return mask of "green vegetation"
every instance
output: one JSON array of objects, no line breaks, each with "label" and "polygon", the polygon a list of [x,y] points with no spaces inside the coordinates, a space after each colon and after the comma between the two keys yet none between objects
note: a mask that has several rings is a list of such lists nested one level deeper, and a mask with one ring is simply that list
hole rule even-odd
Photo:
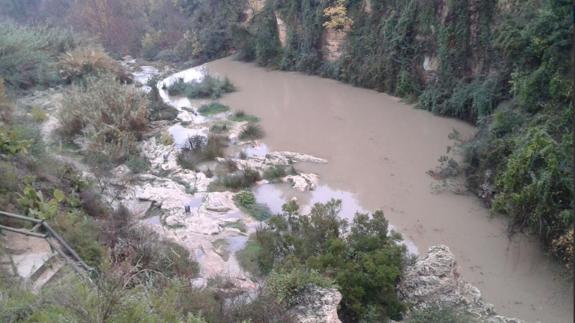
[{"label": "green vegetation", "polygon": [[311,281],[323,285],[332,285],[331,280],[335,282],[343,296],[339,311],[340,317],[347,321],[358,321],[365,319],[384,322],[387,318],[398,319],[405,306],[397,299],[396,284],[405,261],[406,248],[398,244],[401,238],[396,234],[388,230],[388,224],[381,210],[371,214],[356,214],[353,222],[350,226],[338,216],[341,209],[341,201],[333,200],[325,204],[315,204],[308,215],[299,215],[299,207],[294,201],[283,205],[283,214],[271,217],[267,222],[267,226],[259,229],[256,235],[259,250],[257,257],[259,268],[264,274],[272,272],[272,288],[276,297],[291,303],[295,294]]},{"label": "green vegetation", "polygon": [[56,66],[57,58],[61,54],[78,46],[78,41],[72,33],[64,30],[44,27],[26,27],[4,22],[0,24],[0,75],[9,87],[17,89],[23,89],[35,86],[47,86],[55,84],[60,80]]},{"label": "green vegetation", "polygon": [[297,172],[293,166],[283,166],[275,165],[265,169],[263,173],[263,177],[267,180],[271,182],[275,182],[288,175],[297,175]]},{"label": "green vegetation", "polygon": [[183,168],[195,170],[200,163],[208,161],[212,161],[219,157],[224,157],[224,150],[227,145],[227,138],[224,136],[210,134],[207,138],[200,135],[189,137],[186,145],[181,150],[177,157],[177,161]]},{"label": "green vegetation", "polygon": [[210,183],[209,190],[212,191],[219,191],[230,190],[237,191],[243,189],[248,189],[261,179],[259,172],[252,169],[244,169],[227,174],[216,179],[214,182]]},{"label": "green vegetation", "polygon": [[459,312],[455,309],[447,305],[436,304],[428,308],[415,310],[411,312],[409,319],[408,318],[407,323],[468,323],[475,321],[467,315]]},{"label": "green vegetation", "polygon": [[316,270],[310,270],[299,267],[292,269],[279,269],[270,273],[266,280],[266,291],[273,295],[278,303],[283,304],[287,307],[295,306],[300,302],[298,298],[305,290],[305,289],[311,285],[326,288],[334,287],[334,282],[330,279],[322,275]]},{"label": "green vegetation", "polygon": [[141,156],[136,156],[134,155],[129,158],[126,162],[126,166],[133,172],[131,173],[137,174],[146,172],[150,167],[150,162],[145,157]]},{"label": "green vegetation", "polygon": [[106,165],[125,161],[132,155],[138,153],[137,143],[148,124],[148,110],[149,102],[144,94],[134,87],[121,84],[113,77],[109,75],[104,75],[97,78],[91,77],[86,79],[85,85],[75,85],[69,88],[64,96],[63,105],[60,116],[62,137],[69,140],[79,135],[88,141],[87,153],[88,161],[93,164]]},{"label": "green vegetation", "polygon": [[235,88],[231,82],[226,78],[222,80],[218,78],[208,75],[207,75],[200,81],[196,81],[186,82],[181,78],[170,84],[167,89],[170,96],[185,96],[191,99],[204,98],[210,98],[215,99],[219,98],[224,94],[234,92]]},{"label": "green vegetation", "polygon": [[225,105],[215,102],[209,104],[203,105],[198,109],[198,112],[203,116],[209,117],[217,114],[229,111],[229,107]]},{"label": "green vegetation", "polygon": [[236,194],[233,199],[236,205],[239,208],[257,220],[262,221],[266,220],[272,216],[271,212],[268,207],[262,204],[258,204],[253,193],[249,191],[243,191]]},{"label": "green vegetation", "polygon": [[229,129],[230,127],[229,122],[223,121],[215,123],[210,127],[210,132],[212,133],[219,134],[226,133]]},{"label": "green vegetation", "polygon": [[236,256],[241,267],[246,271],[252,275],[258,278],[262,274],[259,268],[258,263],[258,255],[261,251],[260,247],[256,240],[254,235],[251,235],[244,248],[236,253]]},{"label": "green vegetation", "polygon": [[263,128],[259,125],[251,123],[244,128],[242,130],[239,135],[239,139],[242,140],[252,141],[255,140],[260,139],[264,137],[264,132]]},{"label": "green vegetation", "polygon": [[201,62],[228,55],[233,49],[232,26],[245,19],[245,8],[248,0],[186,1],[182,0],[170,1],[125,0],[119,3],[112,0],[79,1],[67,0],[21,1],[13,0],[0,0],[0,5],[3,9],[0,13],[0,18],[21,23],[39,24],[69,28],[98,38],[107,50],[120,56],[129,54],[135,57],[143,57],[149,60],[186,61]]},{"label": "green vegetation", "polygon": [[234,222],[228,222],[224,224],[224,227],[229,228],[233,228],[238,230],[243,233],[245,233],[247,232],[247,228],[245,223],[241,220],[238,220]]},{"label": "green vegetation", "polygon": [[232,121],[238,122],[242,122],[246,121],[249,122],[254,123],[259,121],[259,118],[255,116],[244,113],[246,112],[240,111],[238,111],[228,118]]},{"label": "green vegetation", "polygon": [[63,80],[70,83],[75,82],[84,81],[87,76],[110,74],[114,75],[119,81],[126,81],[131,78],[124,70],[122,66],[115,60],[110,57],[105,51],[97,47],[81,47],[65,53],[59,58],[58,65],[59,72]]}]

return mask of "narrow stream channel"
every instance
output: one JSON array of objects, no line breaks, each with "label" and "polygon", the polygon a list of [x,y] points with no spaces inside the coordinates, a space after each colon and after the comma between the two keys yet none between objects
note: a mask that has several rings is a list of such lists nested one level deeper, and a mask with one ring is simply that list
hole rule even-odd
[{"label": "narrow stream channel", "polygon": [[[221,101],[235,109],[259,116],[266,133],[265,142],[271,150],[301,151],[329,160],[328,164],[304,166],[302,170],[317,173],[320,177],[319,193],[326,189],[339,192],[339,199],[351,193],[359,208],[366,210],[382,209],[391,223],[423,253],[430,245],[447,244],[456,256],[465,279],[479,287],[488,302],[493,303],[499,313],[524,319],[530,322],[571,322],[573,308],[572,285],[564,276],[559,265],[549,259],[535,240],[523,235],[508,236],[504,219],[490,216],[479,200],[470,194],[457,195],[450,192],[436,192],[433,188],[435,181],[425,173],[438,165],[438,159],[452,143],[447,136],[455,129],[465,138],[469,138],[476,132],[473,127],[457,120],[438,117],[400,102],[397,98],[373,91],[354,87],[331,80],[295,73],[270,71],[227,58],[207,64],[209,72],[229,77],[239,91],[225,96]],[[281,193],[273,192],[270,188],[260,187],[257,196],[267,196],[267,202],[279,203]]]}]

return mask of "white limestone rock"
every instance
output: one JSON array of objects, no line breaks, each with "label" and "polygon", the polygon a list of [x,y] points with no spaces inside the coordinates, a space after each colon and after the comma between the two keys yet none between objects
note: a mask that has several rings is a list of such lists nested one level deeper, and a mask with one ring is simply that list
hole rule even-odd
[{"label": "white limestone rock", "polygon": [[427,254],[418,258],[416,262],[405,270],[404,278],[399,287],[399,292],[404,301],[416,308],[427,308],[437,304],[452,306],[468,313],[480,322],[505,323],[522,323],[523,321],[517,319],[498,316],[493,309],[493,305],[484,301],[478,288],[465,281],[458,271],[455,257],[448,247],[443,245],[430,247]]},{"label": "white limestone rock", "polygon": [[321,288],[313,285],[309,285],[305,289],[298,297],[298,304],[289,309],[290,314],[292,314],[296,321],[302,323],[341,323],[337,313],[337,307],[342,298],[341,294],[337,289],[331,288]]}]

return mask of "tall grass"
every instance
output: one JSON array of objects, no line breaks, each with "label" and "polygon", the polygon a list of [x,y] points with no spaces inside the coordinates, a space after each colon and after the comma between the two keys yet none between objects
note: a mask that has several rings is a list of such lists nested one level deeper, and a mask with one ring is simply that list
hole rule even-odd
[{"label": "tall grass", "polygon": [[59,79],[56,62],[59,55],[75,48],[81,44],[72,32],[60,29],[44,27],[26,27],[20,26],[10,23],[0,23],[0,74],[9,86],[16,88],[29,88],[38,85],[50,85],[60,80]]},{"label": "tall grass", "polygon": [[193,136],[188,138],[188,142],[177,156],[177,160],[180,166],[187,169],[195,170],[200,163],[214,160],[219,157],[224,157],[224,151],[227,144],[226,137],[217,135],[210,134],[207,139],[203,136]]},{"label": "tall grass", "polygon": [[74,85],[65,93],[60,119],[62,126],[60,130],[62,134],[70,139],[81,135],[87,142],[88,150],[94,153],[105,156],[114,161],[124,161],[128,156],[137,151],[136,141],[140,139],[142,132],[146,129],[148,122],[148,110],[149,102],[146,96],[134,87],[121,84],[112,75],[105,75],[98,78],[92,77],[86,78],[86,86]]}]

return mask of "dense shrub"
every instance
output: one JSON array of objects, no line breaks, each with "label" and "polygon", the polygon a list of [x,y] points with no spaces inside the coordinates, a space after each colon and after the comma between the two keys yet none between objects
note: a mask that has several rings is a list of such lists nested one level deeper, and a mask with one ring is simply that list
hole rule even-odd
[{"label": "dense shrub", "polygon": [[97,76],[105,74],[110,74],[115,75],[118,80],[129,80],[129,75],[124,70],[122,66],[115,60],[108,56],[108,54],[100,48],[96,47],[81,47],[65,53],[59,57],[58,66],[61,78],[68,82],[83,81],[89,76]]},{"label": "dense shrub", "polygon": [[27,88],[38,85],[50,85],[59,81],[58,72],[56,68],[56,60],[58,56],[64,52],[75,48],[78,44],[78,42],[73,34],[65,30],[43,27],[23,27],[8,23],[0,23],[0,76],[6,81],[7,85],[16,88]]},{"label": "dense shrub", "polygon": [[158,234],[144,227],[138,226],[127,209],[120,207],[114,214],[109,217],[103,225],[101,240],[110,250],[112,258],[115,264],[120,264],[127,263],[138,271],[142,271],[146,273],[145,279],[152,278],[158,280],[177,277],[184,278],[191,278],[197,275],[199,271],[199,266],[191,257],[187,249],[176,243],[171,241],[162,239]]},{"label": "dense shrub", "polygon": [[180,165],[185,168],[194,170],[201,162],[212,161],[219,157],[224,157],[224,150],[227,145],[227,138],[224,136],[210,134],[207,138],[203,136],[195,136],[189,137],[187,143],[181,150],[177,157],[177,160]]},{"label": "dense shrub", "polygon": [[51,223],[54,229],[62,235],[62,236],[78,254],[83,261],[90,266],[96,268],[100,266],[103,260],[105,253],[103,246],[98,241],[99,237],[98,235],[99,227],[92,218],[90,218],[81,212],[70,212],[61,214],[52,219]]},{"label": "dense shrub", "polygon": [[249,115],[242,111],[237,111],[232,115],[228,118],[232,121],[241,122],[245,122],[245,121],[254,123],[259,121],[259,119],[257,116]]},{"label": "dense shrub", "polygon": [[293,166],[290,166],[290,167],[274,165],[265,169],[263,173],[263,177],[267,180],[271,182],[277,181],[284,177],[288,175],[295,175],[298,173],[297,172]]},{"label": "dense shrub", "polygon": [[214,182],[210,183],[209,189],[212,191],[235,190],[248,189],[258,181],[262,178],[259,172],[251,169],[243,169],[243,170],[232,172],[234,173],[227,174],[216,179]]},{"label": "dense shrub", "polygon": [[307,287],[314,286],[327,288],[334,287],[334,282],[330,279],[322,275],[314,269],[310,270],[299,267],[297,267],[290,270],[283,269],[279,269],[270,273],[266,280],[266,291],[275,297],[277,302],[287,307],[290,307],[301,303],[298,297]]},{"label": "dense shrub", "polygon": [[62,135],[69,140],[79,135],[88,141],[88,151],[100,154],[113,162],[123,161],[137,152],[136,142],[140,139],[142,132],[146,129],[148,122],[148,108],[149,102],[144,94],[133,86],[126,86],[121,84],[112,76],[107,75],[98,78],[88,77],[85,85],[75,85],[68,90],[63,101],[63,106],[60,116]]},{"label": "dense shrub", "polygon": [[262,204],[258,204],[253,193],[249,191],[243,191],[236,194],[233,199],[236,205],[240,209],[259,221],[263,221],[267,219],[271,216],[271,212],[267,206]]},{"label": "dense shrub", "polygon": [[229,111],[229,107],[225,105],[215,102],[212,103],[200,106],[200,108],[198,108],[198,112],[203,116],[209,117],[217,114]]},{"label": "dense shrub", "polygon": [[242,140],[255,140],[260,139],[264,137],[264,132],[263,128],[259,125],[251,123],[242,129],[242,130],[239,135],[239,139]]},{"label": "dense shrub", "polygon": [[192,99],[199,98],[211,98],[213,99],[220,98],[223,94],[235,91],[235,88],[228,78],[222,79],[224,80],[208,75],[200,81],[185,82],[182,78],[177,80],[168,86],[168,93],[173,96],[177,95],[181,96],[185,96]]}]

